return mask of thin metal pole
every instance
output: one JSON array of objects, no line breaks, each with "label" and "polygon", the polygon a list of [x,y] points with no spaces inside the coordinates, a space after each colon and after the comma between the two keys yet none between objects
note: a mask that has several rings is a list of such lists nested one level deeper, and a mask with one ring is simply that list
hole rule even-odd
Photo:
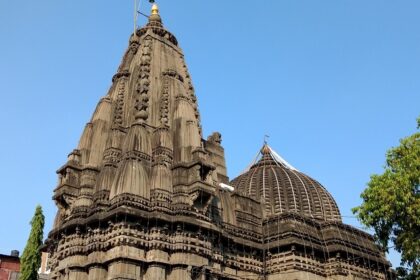
[{"label": "thin metal pole", "polygon": [[136,36],[137,24],[138,11],[138,7],[137,2],[139,0],[134,0],[134,33],[133,31],[134,36]]}]

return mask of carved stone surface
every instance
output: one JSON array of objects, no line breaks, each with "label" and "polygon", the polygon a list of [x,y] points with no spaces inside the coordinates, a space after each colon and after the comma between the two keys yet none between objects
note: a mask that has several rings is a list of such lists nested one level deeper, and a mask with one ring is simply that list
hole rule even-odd
[{"label": "carved stone surface", "polygon": [[270,149],[265,147],[261,150],[262,158],[252,166],[248,171],[234,179],[230,184],[238,191],[259,201],[263,200],[264,216],[275,215],[288,212],[295,212],[316,219],[337,221],[341,221],[340,212],[333,198],[324,187],[315,180],[304,174],[285,165],[280,162],[276,161],[270,153]]},{"label": "carved stone surface", "polygon": [[51,280],[142,279],[146,280],[247,279],[389,279],[389,264],[369,234],[342,223],[339,210],[334,200],[324,187],[304,174],[289,168],[262,150],[262,159],[243,174],[231,181],[234,191],[220,187],[220,183],[229,184],[220,133],[214,133],[205,140],[202,136],[197,100],[182,52],[175,37],[163,27],[156,8],[147,25],[131,37],[129,46],[107,96],[100,101],[92,119],[85,128],[78,147],[69,155],[68,162],[58,170],[59,182],[53,197],[58,207],[54,228],[49,232],[46,249],[50,252]]}]

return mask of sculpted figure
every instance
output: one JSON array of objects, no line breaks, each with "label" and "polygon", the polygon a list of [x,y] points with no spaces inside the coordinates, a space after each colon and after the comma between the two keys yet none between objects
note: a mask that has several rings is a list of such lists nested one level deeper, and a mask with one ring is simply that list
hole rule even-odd
[{"label": "sculpted figure", "polygon": [[222,137],[220,133],[218,132],[214,132],[213,134],[208,137],[207,141],[209,142],[218,143],[216,144],[221,144],[222,140]]}]

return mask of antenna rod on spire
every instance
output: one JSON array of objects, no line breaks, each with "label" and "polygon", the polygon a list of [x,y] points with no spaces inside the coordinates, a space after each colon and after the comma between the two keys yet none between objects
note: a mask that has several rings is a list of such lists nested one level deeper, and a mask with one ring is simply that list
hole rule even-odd
[{"label": "antenna rod on spire", "polygon": [[138,10],[138,1],[140,0],[134,0],[134,33],[133,33],[135,38],[136,35],[137,26]]}]

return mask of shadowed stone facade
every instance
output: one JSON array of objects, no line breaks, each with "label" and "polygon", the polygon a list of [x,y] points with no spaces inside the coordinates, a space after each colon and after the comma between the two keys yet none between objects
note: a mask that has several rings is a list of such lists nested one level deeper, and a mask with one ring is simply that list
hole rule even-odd
[{"label": "shadowed stone facade", "polygon": [[[326,189],[315,180],[298,171],[277,157],[270,147],[264,145],[259,159],[246,172],[229,182],[220,133],[215,133],[203,140],[197,101],[182,51],[175,37],[164,28],[156,6],[154,6],[148,24],[131,36],[128,47],[108,94],[100,100],[90,121],[85,127],[78,146],[68,157],[67,163],[58,170],[59,180],[53,196],[58,208],[53,230],[48,235],[47,248],[50,253],[51,278],[56,280],[137,279],[152,280],[315,279],[390,279],[389,264],[368,234],[343,223],[336,203]],[[232,192],[226,185],[235,187]]]}]

